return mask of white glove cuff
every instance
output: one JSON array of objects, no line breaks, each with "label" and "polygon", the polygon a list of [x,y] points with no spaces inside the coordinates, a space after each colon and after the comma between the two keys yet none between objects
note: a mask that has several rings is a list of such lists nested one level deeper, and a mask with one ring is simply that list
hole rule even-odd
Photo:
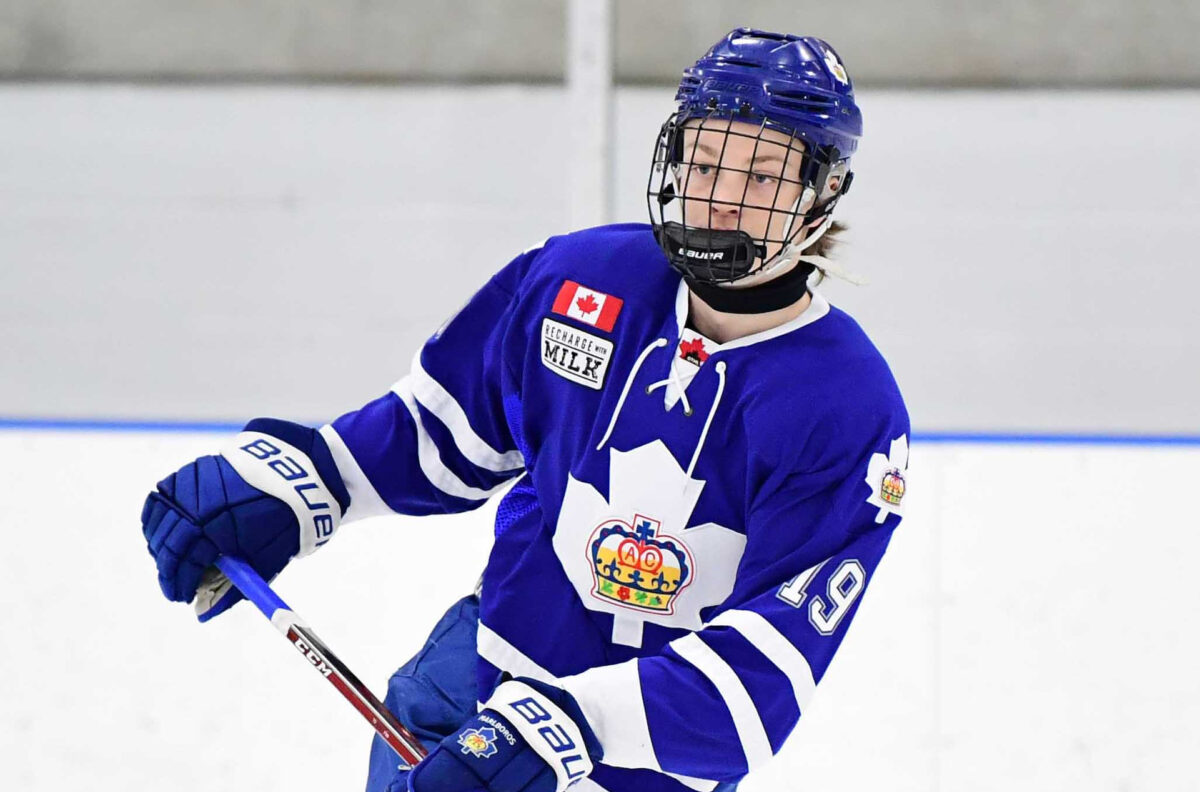
[{"label": "white glove cuff", "polygon": [[341,516],[339,503],[317,474],[315,465],[305,453],[273,436],[258,432],[242,432],[221,450],[221,454],[247,483],[265,493],[283,501],[291,508],[297,519],[300,532],[300,556],[308,555],[331,539],[337,529]]},{"label": "white glove cuff", "polygon": [[593,766],[582,734],[577,724],[558,706],[533,688],[519,681],[511,680],[500,685],[483,707],[494,710],[508,720],[530,746],[553,770],[557,778],[556,792],[561,792],[591,773]]}]

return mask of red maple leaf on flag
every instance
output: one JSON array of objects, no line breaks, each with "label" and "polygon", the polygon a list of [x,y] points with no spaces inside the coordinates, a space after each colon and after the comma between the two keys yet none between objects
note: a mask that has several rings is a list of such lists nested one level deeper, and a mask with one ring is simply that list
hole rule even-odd
[{"label": "red maple leaf on flag", "polygon": [[592,294],[588,294],[576,300],[576,305],[580,312],[584,314],[588,314],[596,310],[599,306]]},{"label": "red maple leaf on flag", "polygon": [[697,338],[691,341],[683,341],[680,345],[680,357],[686,360],[690,359],[694,362],[703,363],[708,359],[709,354],[704,348],[703,340]]}]

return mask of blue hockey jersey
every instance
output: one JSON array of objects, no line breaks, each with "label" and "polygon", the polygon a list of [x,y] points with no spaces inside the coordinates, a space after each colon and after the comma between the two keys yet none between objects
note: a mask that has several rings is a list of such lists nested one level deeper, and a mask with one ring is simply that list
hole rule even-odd
[{"label": "blue hockey jersey", "polygon": [[382,513],[423,514],[468,511],[516,480],[498,507],[494,545],[482,582],[478,644],[478,690],[485,701],[504,671],[557,684],[573,693],[605,751],[585,785],[612,790],[712,790],[718,782],[735,781],[777,752],[807,706],[856,609],[902,513],[908,452],[909,419],[887,364],[855,322],[816,294],[804,314],[777,328],[718,345],[686,326],[689,291],[662,254],[648,225],[606,226],[551,239],[511,261],[423,346],[407,376],[382,397],[322,428],[353,501],[346,520]]}]

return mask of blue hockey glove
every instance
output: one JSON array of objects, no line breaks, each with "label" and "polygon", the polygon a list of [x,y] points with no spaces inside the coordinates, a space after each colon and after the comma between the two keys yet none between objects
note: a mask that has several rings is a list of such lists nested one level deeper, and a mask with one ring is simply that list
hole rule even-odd
[{"label": "blue hockey glove", "polygon": [[331,538],[351,501],[324,439],[312,428],[276,419],[255,419],[218,456],[203,456],[164,479],[146,499],[141,519],[150,554],[156,559],[160,587],[168,600],[189,602],[196,598],[196,613],[202,622],[222,613],[243,597],[212,565],[220,555],[241,556],[268,581],[278,574],[293,556],[311,552]]},{"label": "blue hockey glove", "polygon": [[591,772],[594,760],[601,759],[602,750],[573,697],[564,690],[534,680],[520,678],[501,683],[480,713],[443,741],[412,772],[402,773],[387,792],[405,792],[399,781],[406,774],[408,792],[561,792]]}]

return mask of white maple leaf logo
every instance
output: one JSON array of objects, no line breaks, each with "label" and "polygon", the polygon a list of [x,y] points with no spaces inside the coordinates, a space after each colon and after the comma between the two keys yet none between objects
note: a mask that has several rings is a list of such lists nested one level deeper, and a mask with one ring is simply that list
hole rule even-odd
[{"label": "white maple leaf logo", "polygon": [[889,454],[875,453],[870,460],[865,481],[872,491],[866,501],[871,505],[878,507],[879,511],[875,518],[875,523],[883,523],[889,513],[903,516],[903,501],[907,484],[906,480],[909,452],[907,436],[903,435],[891,441]]},{"label": "white maple leaf logo", "polygon": [[[612,642],[635,647],[641,646],[644,622],[697,631],[703,627],[700,610],[723,602],[733,589],[737,566],[745,549],[746,536],[714,522],[688,527],[705,481],[690,478],[659,439],[624,453],[609,447],[609,499],[605,499],[593,485],[569,474],[552,546],[585,608],[614,615]],[[628,586],[628,601],[616,587],[610,597],[602,588],[607,570],[609,579],[627,579],[635,567],[663,571],[663,580],[652,580],[653,575],[647,571],[642,589],[671,589],[658,603],[637,600],[637,586]],[[613,555],[596,542],[616,526],[625,525],[631,535],[644,525],[647,531],[653,523],[653,540],[647,532],[641,541],[613,536],[614,545],[634,555],[611,570],[597,568],[597,553],[607,553],[602,560],[612,561]],[[677,550],[676,567],[669,570],[672,552]]]}]

